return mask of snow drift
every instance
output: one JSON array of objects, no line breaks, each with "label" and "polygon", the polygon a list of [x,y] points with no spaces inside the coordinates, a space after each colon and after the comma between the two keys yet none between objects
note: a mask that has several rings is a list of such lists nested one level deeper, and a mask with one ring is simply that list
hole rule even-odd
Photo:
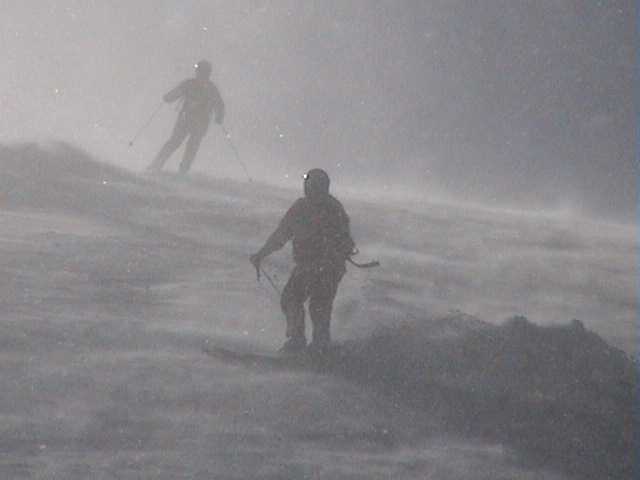
[{"label": "snow drift", "polygon": [[[567,478],[628,478],[631,466],[632,399],[637,370],[627,354],[611,346],[633,346],[635,238],[627,227],[533,215],[523,215],[441,204],[402,206],[343,199],[352,217],[354,235],[364,256],[379,257],[384,267],[376,272],[350,271],[341,287],[334,315],[334,337],[344,346],[332,374],[255,372],[218,363],[200,353],[206,338],[235,338],[275,349],[282,340],[283,325],[271,287],[257,283],[248,259],[298,192],[204,177],[142,176],[101,163],[72,145],[20,145],[0,147],[0,302],[4,313],[0,326],[0,448],[8,460],[0,464],[0,475],[9,478],[308,478]],[[266,267],[280,283],[291,265],[287,254],[274,257]],[[537,325],[521,317],[499,322],[515,305],[524,313],[532,311]],[[475,315],[441,313],[452,308],[472,311]]]}]

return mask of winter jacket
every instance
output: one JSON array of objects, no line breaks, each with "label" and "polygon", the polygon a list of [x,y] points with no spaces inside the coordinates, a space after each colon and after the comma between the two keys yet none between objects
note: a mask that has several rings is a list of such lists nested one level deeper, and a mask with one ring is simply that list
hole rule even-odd
[{"label": "winter jacket", "polygon": [[222,123],[225,111],[225,107],[219,92],[215,85],[209,80],[204,81],[196,78],[191,78],[185,80],[163,97],[166,102],[172,102],[179,99],[183,100],[181,112],[189,123],[208,124],[212,114],[215,110],[215,119],[217,123]]},{"label": "winter jacket", "polygon": [[263,250],[274,251],[283,247],[288,241],[292,240],[294,261],[301,266],[317,267],[330,266],[344,268],[345,261],[353,252],[355,245],[350,234],[349,218],[342,205],[335,197],[329,195],[322,200],[313,202],[306,197],[299,198],[288,210],[276,229],[268,239]]}]

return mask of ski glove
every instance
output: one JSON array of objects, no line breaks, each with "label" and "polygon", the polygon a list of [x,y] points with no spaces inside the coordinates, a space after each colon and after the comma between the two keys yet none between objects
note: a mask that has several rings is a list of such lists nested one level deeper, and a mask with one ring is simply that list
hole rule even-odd
[{"label": "ski glove", "polygon": [[261,262],[263,258],[259,253],[257,253],[250,256],[250,261],[256,270],[257,280],[260,280],[260,268]]}]

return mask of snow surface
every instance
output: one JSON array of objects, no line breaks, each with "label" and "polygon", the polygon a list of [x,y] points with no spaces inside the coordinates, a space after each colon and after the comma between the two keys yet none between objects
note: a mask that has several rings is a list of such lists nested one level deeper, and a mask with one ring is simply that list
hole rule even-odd
[{"label": "snow surface", "polygon": [[[63,144],[44,147],[35,144],[0,147],[0,291],[3,315],[0,325],[0,451],[0,478],[66,479],[201,479],[386,479],[390,478],[497,479],[566,478],[560,467],[525,463],[508,442],[445,428],[446,416],[413,407],[371,384],[343,376],[307,373],[259,372],[219,363],[201,353],[206,338],[244,338],[265,348],[278,348],[284,329],[276,294],[267,282],[258,283],[248,258],[262,243],[298,192],[253,183],[166,174],[142,176],[95,161],[82,151]],[[336,300],[333,334],[339,342],[367,342],[380,327],[395,328],[446,317],[467,319],[460,328],[467,332],[481,321],[497,324],[514,315],[525,315],[537,324],[564,324],[575,318],[615,346],[634,354],[636,247],[633,227],[554,215],[484,209],[478,206],[429,203],[406,205],[383,204],[334,193],[345,203],[362,259],[379,258],[382,268],[364,271],[350,268]],[[288,249],[265,260],[265,268],[281,286],[291,265]],[[446,337],[457,324],[449,322],[440,333]]]}]

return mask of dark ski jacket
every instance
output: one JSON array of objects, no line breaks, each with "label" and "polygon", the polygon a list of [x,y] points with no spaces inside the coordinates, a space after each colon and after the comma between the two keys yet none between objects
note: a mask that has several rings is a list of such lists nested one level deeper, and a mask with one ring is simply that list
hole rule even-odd
[{"label": "dark ski jacket", "polygon": [[185,118],[189,124],[198,125],[208,125],[213,112],[215,112],[215,121],[220,124],[224,118],[225,108],[224,103],[218,90],[211,80],[205,80],[194,78],[189,78],[180,83],[179,85],[164,95],[163,99],[167,102],[172,102],[182,98],[183,104],[180,113],[185,115]]},{"label": "dark ski jacket", "polygon": [[308,197],[303,197],[296,200],[286,213],[263,247],[262,252],[268,254],[281,248],[291,239],[293,244],[293,256],[296,264],[305,267],[318,267],[331,266],[344,269],[345,261],[353,252],[355,245],[350,234],[349,218],[342,205],[335,197],[329,195],[319,201],[311,201]]}]

